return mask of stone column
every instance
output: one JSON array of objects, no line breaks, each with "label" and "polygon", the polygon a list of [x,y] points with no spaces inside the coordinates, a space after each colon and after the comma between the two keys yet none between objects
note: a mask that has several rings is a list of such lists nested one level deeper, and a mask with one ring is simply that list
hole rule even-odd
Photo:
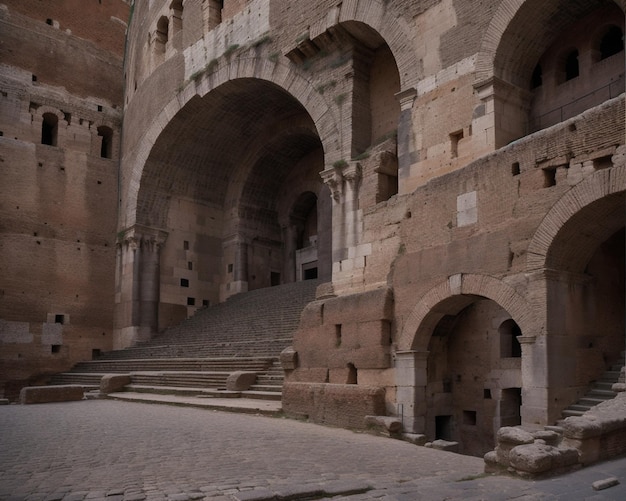
[{"label": "stone column", "polygon": [[160,298],[160,273],[159,268],[160,250],[167,237],[167,233],[157,229],[135,225],[121,233],[118,238],[116,290],[115,303],[115,316],[114,349],[120,349],[134,345],[139,341],[144,341],[150,339],[152,335],[158,331],[158,306]]},{"label": "stone column", "polygon": [[401,351],[395,353],[396,397],[398,415],[402,420],[404,431],[410,433],[425,433],[427,369],[428,351]]},{"label": "stone column", "polygon": [[332,227],[332,259],[333,263],[344,259],[346,254],[345,249],[345,229],[343,195],[343,180],[340,171],[335,167],[331,167],[321,172],[321,177],[330,190],[332,203],[332,215],[331,219]]},{"label": "stone column", "polygon": [[413,132],[413,126],[412,111],[415,100],[417,96],[417,89],[410,88],[395,95],[399,101],[401,110],[398,125],[397,141],[398,147],[398,184],[401,185],[401,180],[410,176],[410,168],[413,162],[418,160],[415,153],[415,144]]},{"label": "stone column", "polygon": [[361,229],[359,213],[359,191],[362,174],[361,166],[355,162],[350,162],[347,167],[343,170],[343,177],[345,182],[344,191],[344,206],[345,230],[346,237],[345,241],[347,248],[356,246],[360,241],[361,233]]}]

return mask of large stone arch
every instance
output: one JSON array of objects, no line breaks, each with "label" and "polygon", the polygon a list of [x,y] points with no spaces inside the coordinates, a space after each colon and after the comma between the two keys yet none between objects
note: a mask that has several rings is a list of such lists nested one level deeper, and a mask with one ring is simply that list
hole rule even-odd
[{"label": "large stone arch", "polygon": [[[557,268],[567,263],[571,271],[580,273],[594,250],[598,243],[609,237],[615,230],[615,224],[624,224],[624,204],[617,196],[626,192],[626,146],[621,146],[613,157],[614,168],[599,171],[589,178],[581,182],[566,193],[546,215],[534,234],[527,251],[527,274],[547,268]],[[588,227],[594,229],[593,233],[586,234],[585,240],[589,242],[589,246],[579,246],[565,245],[569,240],[567,233],[579,233],[579,226],[574,223],[576,215],[581,213],[586,208],[590,208],[590,213],[581,217],[596,222]],[[597,203],[606,198],[606,204]]]},{"label": "large stone arch", "polygon": [[[475,66],[475,86],[480,86],[486,84],[495,76],[499,76],[494,66],[497,52],[506,30],[511,24],[516,16],[524,5],[530,3],[529,0],[504,0],[497,9],[482,39]],[[615,4],[623,10],[626,10],[626,0],[613,0]],[[530,20],[527,26],[538,25],[536,21]],[[536,10],[531,15],[536,16]],[[556,6],[558,2],[551,2]]]},{"label": "large stone arch", "polygon": [[229,61],[223,57],[218,66],[200,78],[187,81],[179,93],[164,106],[160,114],[154,118],[141,139],[137,148],[129,162],[133,164],[129,171],[128,191],[123,198],[126,202],[120,219],[122,227],[130,227],[137,223],[137,209],[144,168],[154,146],[170,121],[193,99],[201,98],[224,83],[238,79],[251,78],[271,83],[279,87],[300,103],[312,118],[323,146],[327,164],[339,159],[338,128],[337,120],[324,96],[316,92],[311,82],[299,73],[293,65],[283,63],[279,61],[275,63],[263,58],[243,56]]},{"label": "large stone arch", "polygon": [[388,45],[395,59],[399,71],[402,90],[414,88],[423,76],[418,63],[415,59],[413,50],[406,50],[413,45],[413,38],[410,34],[412,30],[407,24],[403,16],[397,14],[392,7],[392,3],[378,0],[355,0],[357,1],[344,2],[335,7],[326,15],[312,24],[310,30],[310,38],[313,39],[340,23],[355,21],[363,23],[378,32]]},{"label": "large stone arch", "polygon": [[512,287],[500,280],[491,276],[474,274],[457,274],[449,277],[424,295],[416,304],[403,326],[397,345],[397,351],[426,351],[433,329],[444,315],[458,312],[471,303],[478,297],[491,299],[498,304],[508,312],[526,335],[536,334],[537,328],[534,322],[530,306],[526,299]]}]

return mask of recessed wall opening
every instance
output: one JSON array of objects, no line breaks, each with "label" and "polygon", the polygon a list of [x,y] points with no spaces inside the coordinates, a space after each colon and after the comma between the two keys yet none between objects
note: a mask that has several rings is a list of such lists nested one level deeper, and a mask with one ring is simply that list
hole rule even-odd
[{"label": "recessed wall opening", "polygon": [[336,324],[335,327],[335,345],[336,347],[340,347],[342,342],[342,325],[340,324]]},{"label": "recessed wall opening", "polygon": [[500,340],[500,350],[501,358],[517,358],[521,357],[521,346],[517,338],[521,335],[521,330],[515,321],[510,319],[502,323],[499,328]]},{"label": "recessed wall opening", "polygon": [[281,284],[281,274],[278,272],[270,272],[270,285],[273,286],[277,286]]},{"label": "recessed wall opening", "polygon": [[515,162],[512,164],[511,171],[513,176],[516,176],[520,174],[520,164],[519,162]]},{"label": "recessed wall opening", "polygon": [[163,16],[158,20],[155,35],[155,44],[157,51],[161,52],[165,52],[166,46],[169,36],[169,21],[167,17]]},{"label": "recessed wall opening", "polygon": [[521,415],[520,410],[522,403],[521,388],[508,388],[502,390],[500,405],[500,426],[516,426],[521,425]]},{"label": "recessed wall opening", "polygon": [[188,297],[187,300],[187,305],[190,306],[194,306],[195,304],[195,298],[191,297]]},{"label": "recessed wall opening", "polygon": [[593,160],[593,163],[594,169],[598,170],[603,169],[609,168],[613,166],[612,157],[610,156],[604,156],[606,157],[601,157]]},{"label": "recessed wall opening", "polygon": [[63,314],[57,314],[56,313],[54,322],[60,324],[64,324],[65,322],[65,315]]},{"label": "recessed wall opening", "polygon": [[605,59],[619,53],[624,50],[624,39],[622,30],[617,26],[610,26],[600,42],[600,60]]},{"label": "recessed wall opening", "polygon": [[464,425],[468,425],[475,426],[477,421],[477,415],[476,411],[467,410],[463,410],[462,417],[463,415],[463,423]]},{"label": "recessed wall opening", "polygon": [[318,270],[317,266],[313,266],[315,267],[303,267],[303,279],[306,280],[313,280],[318,278]]},{"label": "recessed wall opening", "polygon": [[544,183],[544,188],[546,188],[551,187],[556,185],[556,168],[545,168],[547,169],[543,169]]},{"label": "recessed wall opening", "polygon": [[346,379],[346,384],[357,384],[358,382],[357,374],[357,370],[353,363],[348,363],[347,366],[348,370],[347,381]]},{"label": "recessed wall opening", "polygon": [[180,286],[183,287],[189,287],[189,280],[184,278],[181,278],[180,281]]},{"label": "recessed wall opening", "polygon": [[463,134],[463,130],[459,130],[450,134],[451,153],[451,157],[453,158],[457,158],[458,156],[458,148],[459,142],[463,139],[464,135]]},{"label": "recessed wall opening", "polygon": [[55,114],[51,113],[44,113],[43,118],[42,125],[41,144],[53,146],[57,146],[58,132],[58,118]]},{"label": "recessed wall opening", "polygon": [[99,138],[101,136],[101,143],[100,154],[101,158],[112,159],[112,141],[113,133],[112,129],[106,126],[100,126],[97,130]]},{"label": "recessed wall opening", "polygon": [[579,76],[580,72],[579,67],[579,54],[578,50],[573,50],[566,55],[565,62],[565,82],[575,78]]},{"label": "recessed wall opening", "polygon": [[436,427],[435,439],[445,440],[448,441],[452,441],[452,415],[440,415],[435,417],[435,429]]},{"label": "recessed wall opening", "polygon": [[99,349],[92,349],[92,360],[94,360],[98,359],[101,355],[101,350]]},{"label": "recessed wall opening", "polygon": [[51,352],[52,354],[56,354],[60,353],[61,349],[61,345],[55,344],[56,345],[51,345]]}]

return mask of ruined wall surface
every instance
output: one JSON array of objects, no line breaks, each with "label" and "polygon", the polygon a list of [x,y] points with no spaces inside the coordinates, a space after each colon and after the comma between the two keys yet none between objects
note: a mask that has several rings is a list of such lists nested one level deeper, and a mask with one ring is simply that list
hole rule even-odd
[{"label": "ruined wall surface", "polygon": [[[42,7],[41,2],[7,2],[0,10],[1,54],[0,79],[0,154],[2,165],[0,184],[4,187],[0,199],[1,298],[0,305],[0,391],[15,399],[21,384],[45,380],[45,375],[67,369],[80,360],[91,359],[94,353],[108,350],[112,347],[117,172],[120,143],[122,88],[122,53],[125,26],[111,17],[128,18],[128,5],[121,1],[99,9],[95,2],[87,24],[81,24],[85,12],[79,15],[83,2],[66,3],[62,8]],[[43,132],[47,119],[54,123],[45,139]]]}]

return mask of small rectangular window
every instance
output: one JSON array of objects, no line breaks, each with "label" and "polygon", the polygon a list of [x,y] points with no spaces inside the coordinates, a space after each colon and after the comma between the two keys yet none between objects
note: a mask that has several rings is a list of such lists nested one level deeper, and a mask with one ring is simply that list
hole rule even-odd
[{"label": "small rectangular window", "polygon": [[183,243],[183,249],[185,250],[189,250],[189,241],[186,241],[186,239]]},{"label": "small rectangular window", "polygon": [[556,168],[545,168],[547,169],[543,169],[544,179],[544,188],[546,188],[551,187],[556,185]]},{"label": "small rectangular window", "polygon": [[180,281],[180,286],[183,287],[189,287],[189,280],[184,278],[181,278]]},{"label": "small rectangular window", "polygon": [[55,354],[60,353],[61,349],[61,345],[51,345],[51,353]]},{"label": "small rectangular window", "polygon": [[461,131],[457,131],[450,134],[451,152],[451,157],[453,158],[457,158],[458,156],[458,147],[459,143],[463,138],[464,137],[463,130],[459,130]]},{"label": "small rectangular window", "polygon": [[187,305],[190,306],[194,306],[195,304],[195,298],[191,297],[188,297],[187,300]]},{"label": "small rectangular window", "polygon": [[56,314],[55,317],[55,323],[62,324],[64,324],[65,319],[65,315],[63,314]]}]

